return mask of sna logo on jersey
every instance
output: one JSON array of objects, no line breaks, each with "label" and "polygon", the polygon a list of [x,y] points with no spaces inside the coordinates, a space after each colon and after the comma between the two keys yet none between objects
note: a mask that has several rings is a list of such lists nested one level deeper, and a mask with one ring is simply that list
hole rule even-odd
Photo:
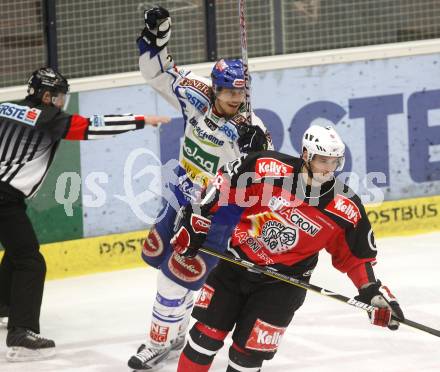
[{"label": "sna logo on jersey", "polygon": [[327,211],[351,223],[356,227],[358,222],[361,218],[361,214],[359,209],[357,205],[353,201],[346,197],[342,195],[338,194],[329,204],[325,209]]},{"label": "sna logo on jersey", "polygon": [[271,158],[261,158],[257,160],[255,170],[256,176],[255,180],[261,179],[265,177],[285,177],[292,174],[294,169],[293,166],[287,164],[282,162],[277,159]]}]

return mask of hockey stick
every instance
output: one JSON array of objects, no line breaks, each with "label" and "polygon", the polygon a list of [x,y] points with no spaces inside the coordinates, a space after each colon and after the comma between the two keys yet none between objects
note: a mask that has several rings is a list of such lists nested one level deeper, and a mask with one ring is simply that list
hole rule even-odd
[{"label": "hockey stick", "polygon": [[[347,304],[366,311],[370,313],[374,311],[375,307],[356,300],[331,291],[295,278],[281,273],[272,268],[260,266],[237,257],[230,257],[212,250],[213,249],[204,248],[200,248],[199,251],[221,259],[228,262],[238,265],[256,272],[304,289],[315,292],[322,295]],[[395,317],[392,317],[401,323],[413,328],[429,333],[438,337],[440,337],[440,331],[410,320],[408,319],[401,320]]]},{"label": "hockey stick", "polygon": [[243,68],[244,77],[245,85],[245,96],[246,117],[248,124],[252,125],[252,119],[251,96],[251,92],[249,70],[248,64],[247,41],[247,35],[245,17],[245,0],[239,0],[239,11],[240,29],[241,49]]}]

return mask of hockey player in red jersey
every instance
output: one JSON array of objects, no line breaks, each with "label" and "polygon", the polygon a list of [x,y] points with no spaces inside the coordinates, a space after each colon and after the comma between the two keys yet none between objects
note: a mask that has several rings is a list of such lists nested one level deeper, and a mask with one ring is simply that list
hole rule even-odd
[{"label": "hockey player in red jersey", "polygon": [[[372,324],[396,330],[400,323],[390,317],[405,318],[396,299],[375,277],[373,270],[376,254],[373,232],[360,198],[347,186],[334,177],[334,173],[343,168],[345,145],[332,127],[311,126],[303,135],[303,155],[299,158],[272,151],[254,153],[230,163],[220,169],[200,204],[188,206],[181,210],[172,243],[178,254],[194,256],[203,244],[211,223],[230,225],[233,230],[228,249],[230,253],[260,265],[266,265],[286,274],[308,281],[318,259],[319,250],[325,249],[331,254],[333,266],[348,276],[360,292],[356,299],[377,307],[370,317]],[[201,290],[192,314],[197,321],[190,332],[188,341],[179,359],[178,372],[197,372],[208,371],[227,334],[233,329],[233,343],[229,350],[228,372],[245,371],[260,371],[263,361],[272,359],[278,349],[282,336],[297,310],[302,306],[306,295],[306,290],[221,261],[210,275]]]}]

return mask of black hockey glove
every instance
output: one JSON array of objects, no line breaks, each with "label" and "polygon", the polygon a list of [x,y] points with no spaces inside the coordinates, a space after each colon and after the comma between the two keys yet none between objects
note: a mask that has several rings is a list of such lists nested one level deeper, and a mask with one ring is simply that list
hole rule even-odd
[{"label": "black hockey glove", "polygon": [[382,285],[379,279],[376,283],[370,284],[363,288],[359,289],[359,295],[354,298],[357,300],[371,305],[377,308],[373,312],[369,313],[370,320],[372,324],[384,327],[387,327],[392,330],[397,330],[399,327],[399,322],[391,318],[392,315],[400,319],[404,320],[404,315],[397,300],[387,287]]},{"label": "black hockey glove", "polygon": [[180,255],[187,257],[196,257],[198,250],[203,244],[209,231],[211,225],[211,221],[201,215],[194,213],[190,204],[186,207],[182,207],[178,213],[175,221],[174,230],[175,234],[171,240],[171,244],[174,250]]},{"label": "black hockey glove", "polygon": [[145,27],[142,32],[141,37],[149,44],[151,44],[161,50],[167,45],[170,37],[171,31],[171,19],[168,10],[160,6],[156,6],[150,9],[144,11],[144,15],[145,23]]},{"label": "black hockey glove", "polygon": [[237,125],[237,130],[239,137],[237,142],[242,153],[247,153],[265,150],[268,148],[268,143],[266,135],[260,127],[252,125]]}]

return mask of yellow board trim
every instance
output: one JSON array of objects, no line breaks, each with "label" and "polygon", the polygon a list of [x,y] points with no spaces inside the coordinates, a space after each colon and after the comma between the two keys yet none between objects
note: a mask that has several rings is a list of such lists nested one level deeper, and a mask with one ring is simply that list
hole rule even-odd
[{"label": "yellow board trim", "polygon": [[[134,268],[146,266],[141,257],[142,246],[146,237],[147,231],[141,231],[118,234],[60,242],[41,245],[41,252],[44,256],[47,264],[47,279],[56,279],[108,271]],[[0,258],[4,253],[0,252]]]},{"label": "yellow board trim", "polygon": [[50,279],[88,274],[96,272],[102,272],[139,267],[145,264],[141,257],[142,246],[146,236],[146,231],[139,231],[127,233],[110,235],[48,244],[42,246],[42,252],[46,260],[48,269],[47,278]]},{"label": "yellow board trim", "polygon": [[[108,271],[134,268],[147,266],[141,258],[142,246],[148,232],[144,230],[127,233],[110,235],[41,245],[41,251],[46,259],[48,270],[47,279],[56,279]],[[376,237],[385,237],[420,234],[440,230],[440,196],[428,197],[385,202],[379,205],[368,205],[366,209],[373,227]],[[4,254],[0,251],[0,258]]]},{"label": "yellow board trim", "polygon": [[393,201],[388,201],[384,202],[379,205],[370,205],[366,206],[367,213],[373,228],[376,237],[406,236],[436,231],[440,231],[440,196],[433,196],[431,197],[426,197]]}]

